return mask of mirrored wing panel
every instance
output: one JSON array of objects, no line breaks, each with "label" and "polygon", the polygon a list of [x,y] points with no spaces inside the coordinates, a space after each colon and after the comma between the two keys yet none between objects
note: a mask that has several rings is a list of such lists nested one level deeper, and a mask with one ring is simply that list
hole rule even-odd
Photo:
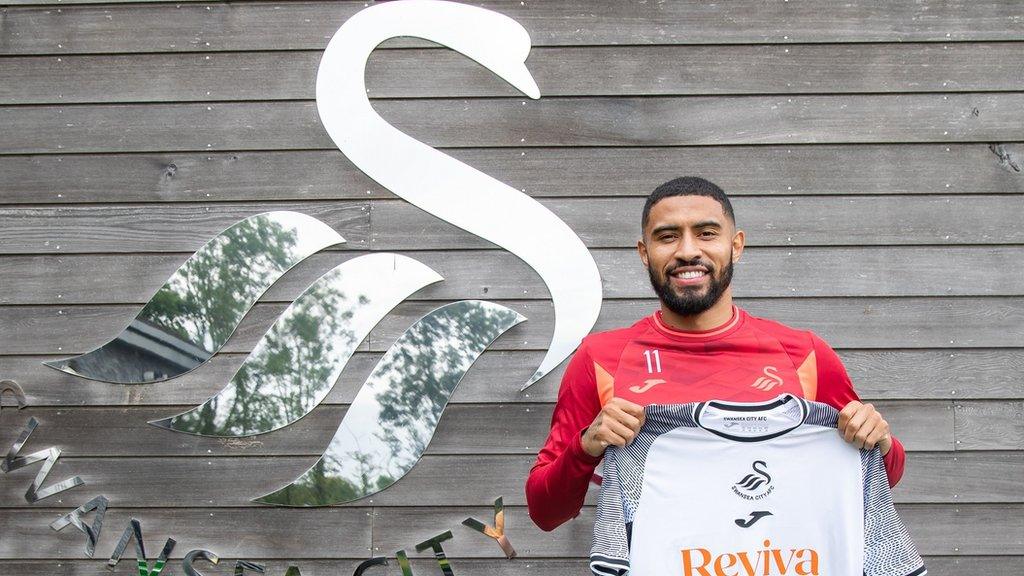
[{"label": "mirrored wing panel", "polygon": [[304,474],[287,486],[254,501],[262,503],[291,506],[323,506],[353,501],[383,490],[404,476],[416,463],[430,442],[446,404],[460,381],[480,354],[500,335],[526,318],[512,310],[490,302],[467,300],[446,305],[429,313],[406,331],[380,360],[350,406],[324,455]]},{"label": "mirrored wing panel", "polygon": [[79,356],[43,363],[59,370],[90,379],[123,384],[149,383],[177,377],[201,365],[220,349],[259,297],[288,270],[311,255],[325,248],[346,241],[337,232],[316,218],[296,212],[277,211],[254,215],[235,224],[211,240],[191,257],[172,275],[124,330],[113,339],[100,347]]},{"label": "mirrored wing panel", "polygon": [[269,432],[289,425],[307,414],[327,395],[358,345],[390,310],[417,290],[443,279],[435,271],[413,259],[396,254],[380,253],[354,258],[336,267],[315,282],[287,308],[271,329],[265,334],[227,385],[217,394],[198,407],[173,417],[152,422],[156,426],[199,435],[238,437]]}]

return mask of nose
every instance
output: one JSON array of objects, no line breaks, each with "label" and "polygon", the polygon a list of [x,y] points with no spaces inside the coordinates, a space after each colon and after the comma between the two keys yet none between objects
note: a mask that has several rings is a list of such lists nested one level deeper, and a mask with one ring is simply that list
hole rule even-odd
[{"label": "nose", "polygon": [[702,254],[697,241],[693,234],[688,232],[681,235],[674,254],[675,258],[685,262],[689,262],[700,258]]}]

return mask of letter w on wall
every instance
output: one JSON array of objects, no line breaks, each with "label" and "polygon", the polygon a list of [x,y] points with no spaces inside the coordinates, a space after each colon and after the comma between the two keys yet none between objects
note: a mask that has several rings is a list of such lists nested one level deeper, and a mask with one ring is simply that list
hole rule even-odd
[{"label": "letter w on wall", "polygon": [[27,502],[32,503],[75,487],[85,483],[79,476],[66,479],[46,488],[40,487],[61,455],[61,450],[55,446],[24,456],[19,456],[21,450],[34,430],[39,426],[38,422],[33,416],[28,423],[27,428],[23,430],[10,449],[0,468],[6,473],[44,460],[42,467],[28,489],[25,495]]}]

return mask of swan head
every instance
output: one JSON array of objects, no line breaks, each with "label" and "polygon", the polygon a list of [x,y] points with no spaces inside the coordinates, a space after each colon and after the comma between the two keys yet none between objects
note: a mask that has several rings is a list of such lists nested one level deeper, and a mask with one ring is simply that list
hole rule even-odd
[{"label": "swan head", "polygon": [[497,75],[531,99],[540,99],[540,89],[525,64],[531,48],[531,40],[528,32],[521,24],[509,17],[494,11],[467,5],[437,1],[454,7],[465,19],[464,26],[456,26],[456,37],[442,43],[474,60]]},{"label": "swan head", "polygon": [[540,90],[525,64],[531,47],[530,36],[524,27],[512,18],[491,10],[444,0],[398,0],[372,6],[359,12],[347,21],[339,31],[338,36],[350,34],[354,36],[372,37],[378,42],[400,36],[418,37],[446,46],[472,59],[496,74],[518,90],[532,99],[540,98]]}]

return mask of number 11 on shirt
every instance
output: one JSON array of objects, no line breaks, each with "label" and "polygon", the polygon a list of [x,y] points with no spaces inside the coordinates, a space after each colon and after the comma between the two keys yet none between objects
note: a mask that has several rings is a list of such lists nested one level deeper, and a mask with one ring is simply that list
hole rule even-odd
[{"label": "number 11 on shirt", "polygon": [[[644,355],[646,359],[648,373],[662,373],[659,350],[655,349],[656,350],[645,350]],[[653,365],[652,362],[652,357],[653,359]]]}]

